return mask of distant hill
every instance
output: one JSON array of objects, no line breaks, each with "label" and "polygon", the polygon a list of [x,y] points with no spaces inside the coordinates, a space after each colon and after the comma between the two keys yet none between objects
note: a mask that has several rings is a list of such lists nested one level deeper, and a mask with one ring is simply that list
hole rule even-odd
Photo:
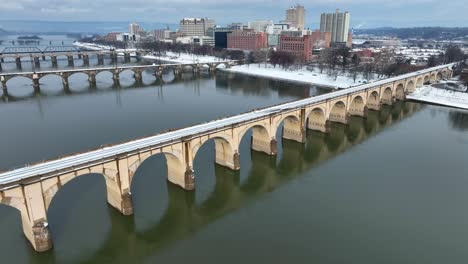
[{"label": "distant hill", "polygon": [[0,29],[0,35],[6,35],[7,33],[7,31],[1,28]]},{"label": "distant hill", "polygon": [[403,28],[398,28],[384,27],[386,28],[364,29],[355,29],[354,34],[360,35],[364,34],[376,36],[376,37],[389,36],[397,37],[403,39],[419,39],[450,40],[463,39],[468,38],[468,27],[453,28],[443,27],[425,27]]}]

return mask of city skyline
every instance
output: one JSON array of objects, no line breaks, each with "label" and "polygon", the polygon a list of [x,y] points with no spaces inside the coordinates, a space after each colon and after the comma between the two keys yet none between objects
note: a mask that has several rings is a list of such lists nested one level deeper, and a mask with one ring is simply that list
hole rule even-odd
[{"label": "city skyline", "polygon": [[[213,1],[177,0],[169,2],[157,0],[140,0],[131,2],[119,0],[115,1],[64,1],[48,0],[44,1],[34,0],[5,0],[0,7],[0,12],[3,20],[77,21],[122,21],[155,22],[177,24],[180,17],[207,17],[216,20],[217,24],[223,25],[232,22],[245,22],[255,20],[270,20],[279,21],[284,20],[284,13],[286,9],[297,4],[303,5],[306,9],[305,26],[312,29],[319,28],[320,14],[331,12],[338,8],[343,11],[347,11],[353,14],[351,28],[370,28],[390,26],[397,27],[440,26],[464,26],[468,21],[464,15],[465,5],[464,1],[459,0],[448,2],[443,2],[431,0],[404,1],[379,1],[361,0],[348,3],[344,0],[326,1],[303,1],[299,2],[283,1],[254,0],[250,1],[241,0],[234,3],[222,1]],[[104,9],[109,11],[104,14],[98,11]]]}]

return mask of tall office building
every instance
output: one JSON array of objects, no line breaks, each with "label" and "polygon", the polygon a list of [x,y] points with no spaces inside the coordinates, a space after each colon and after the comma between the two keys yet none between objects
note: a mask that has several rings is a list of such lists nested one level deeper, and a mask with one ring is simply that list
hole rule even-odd
[{"label": "tall office building", "polygon": [[131,23],[129,27],[129,34],[132,35],[137,35],[139,33],[140,29],[140,28],[139,24],[135,23]]},{"label": "tall office building", "polygon": [[273,25],[273,21],[267,21],[269,20],[261,21],[263,20],[258,20],[256,21],[252,21],[248,22],[248,28],[251,29],[256,32],[265,32],[267,27],[271,25]]},{"label": "tall office building", "polygon": [[347,12],[341,14],[338,8],[335,13],[325,13],[321,14],[320,31],[325,32],[331,32],[332,37],[331,38],[332,43],[347,43],[348,41],[349,34],[350,14]]},{"label": "tall office building", "polygon": [[297,6],[292,7],[287,10],[286,11],[286,19],[285,21],[289,23],[291,27],[295,27],[299,29],[304,29],[305,27],[305,10],[304,6],[300,5],[295,5]]},{"label": "tall office building", "polygon": [[179,27],[179,32],[181,35],[188,36],[203,36],[207,35],[208,29],[216,27],[215,26],[215,21],[207,18],[182,18],[184,19],[180,20]]}]

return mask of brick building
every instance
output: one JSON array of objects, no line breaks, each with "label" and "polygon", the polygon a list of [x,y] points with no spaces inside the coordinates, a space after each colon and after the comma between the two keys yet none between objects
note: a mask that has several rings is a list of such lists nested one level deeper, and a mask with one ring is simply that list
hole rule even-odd
[{"label": "brick building", "polygon": [[312,56],[313,40],[312,35],[304,35],[303,37],[293,36],[282,35],[280,38],[280,43],[279,50],[284,51],[291,53],[295,55],[297,59],[303,61],[303,62],[312,60]]},{"label": "brick building", "polygon": [[260,49],[267,48],[268,41],[267,34],[260,32],[247,31],[235,31],[227,35],[227,48],[230,49],[252,50],[256,50]]},{"label": "brick building", "polygon": [[313,52],[312,54],[314,48],[329,48],[331,44],[331,32],[326,32],[314,31],[307,35],[300,36],[296,35],[286,34],[281,35],[280,40],[279,50],[280,50],[292,53],[296,56],[296,58],[304,62],[311,61],[313,58]]}]

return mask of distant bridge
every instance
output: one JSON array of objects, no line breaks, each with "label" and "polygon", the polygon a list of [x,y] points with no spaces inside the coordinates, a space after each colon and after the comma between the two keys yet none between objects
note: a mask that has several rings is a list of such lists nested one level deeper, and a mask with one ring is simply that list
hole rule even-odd
[{"label": "distant bridge", "polygon": [[74,46],[50,46],[42,50],[37,47],[6,47],[0,54],[0,71],[2,71],[2,63],[6,63],[6,59],[13,59],[16,64],[17,69],[22,69],[22,59],[27,58],[31,59],[36,67],[40,67],[40,60],[46,60],[46,58],[50,58],[53,67],[57,67],[57,57],[66,57],[68,61],[68,66],[74,66],[74,58],[83,59],[84,66],[89,66],[89,56],[93,55],[97,56],[99,65],[104,65],[104,56],[110,56],[112,60],[116,60],[118,55],[122,54],[126,62],[129,62],[131,57],[132,52],[128,51],[119,51],[119,52],[107,50],[102,50],[98,51],[94,50],[86,50],[78,49]]},{"label": "distant bridge", "polygon": [[40,92],[40,79],[45,76],[50,75],[56,75],[61,77],[64,89],[69,89],[69,77],[74,74],[83,73],[88,76],[88,80],[92,86],[96,86],[96,76],[102,72],[109,72],[113,74],[113,80],[116,85],[119,85],[120,75],[123,71],[129,70],[133,72],[136,82],[142,82],[142,72],[146,70],[152,70],[157,77],[161,77],[165,69],[172,69],[175,75],[181,74],[183,70],[187,69],[195,73],[205,70],[214,71],[221,65],[228,67],[237,64],[237,61],[227,61],[223,62],[192,63],[176,64],[144,65],[123,66],[113,67],[102,67],[78,69],[60,70],[29,72],[24,72],[6,73],[0,74],[0,80],[4,94],[8,94],[7,81],[16,77],[25,77],[31,79],[35,92]]},{"label": "distant bridge", "polygon": [[283,124],[283,138],[304,143],[307,129],[328,133],[332,122],[347,124],[350,116],[366,117],[369,110],[380,110],[382,104],[391,105],[397,100],[405,100],[406,95],[424,84],[451,77],[453,64],[449,64],[419,71],[383,80],[314,97],[283,104],[160,134],[130,141],[125,143],[103,147],[83,153],[68,156],[5,172],[0,174],[0,202],[16,208],[21,212],[24,233],[36,251],[47,251],[53,246],[47,220],[47,210],[53,197],[62,186],[73,179],[86,174],[94,173],[103,174],[106,183],[108,203],[125,215],[133,215],[133,208],[130,188],[133,177],[138,168],[145,160],[154,155],[163,154],[167,158],[168,180],[186,190],[195,190],[195,181],[193,163],[199,149],[208,141],[212,139],[215,143],[215,163],[233,170],[240,170],[239,144],[248,131],[252,130],[251,149],[270,155],[277,155],[276,131]]},{"label": "distant bridge", "polygon": [[11,54],[20,54],[43,53],[47,53],[68,52],[91,51],[91,50],[84,48],[80,48],[79,50],[76,46],[72,45],[60,45],[56,46],[48,46],[43,49],[38,48],[40,47],[34,46],[15,46],[5,47],[0,53],[0,55]]}]

